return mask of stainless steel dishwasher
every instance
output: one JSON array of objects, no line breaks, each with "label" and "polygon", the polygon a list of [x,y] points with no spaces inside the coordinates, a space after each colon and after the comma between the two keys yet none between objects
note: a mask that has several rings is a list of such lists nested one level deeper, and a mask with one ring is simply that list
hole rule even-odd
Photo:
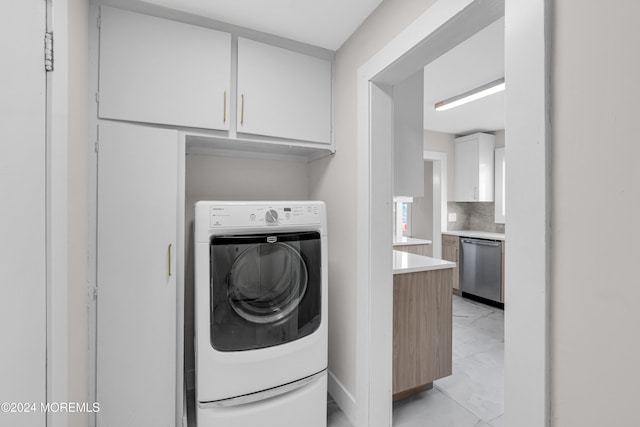
[{"label": "stainless steel dishwasher", "polygon": [[500,302],[501,296],[501,242],[492,240],[465,238],[460,238],[460,290],[464,293],[470,294],[496,302]]}]

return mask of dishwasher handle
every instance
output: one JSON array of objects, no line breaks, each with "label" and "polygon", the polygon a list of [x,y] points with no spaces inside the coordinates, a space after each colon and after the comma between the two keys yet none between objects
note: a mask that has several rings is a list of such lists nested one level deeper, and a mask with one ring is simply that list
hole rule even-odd
[{"label": "dishwasher handle", "polygon": [[461,239],[462,244],[463,243],[474,244],[485,246],[496,247],[498,247],[502,244],[498,241],[485,240],[471,239]]}]

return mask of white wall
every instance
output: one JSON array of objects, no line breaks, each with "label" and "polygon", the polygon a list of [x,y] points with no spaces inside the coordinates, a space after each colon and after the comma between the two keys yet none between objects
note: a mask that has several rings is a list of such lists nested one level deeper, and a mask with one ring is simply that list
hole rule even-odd
[{"label": "white wall", "polygon": [[640,94],[640,57],[637,53],[640,36],[636,18],[640,15],[640,1],[623,0],[600,4],[575,0],[553,1],[552,100],[552,265],[551,288],[551,402],[553,426],[640,426],[640,413],[637,400],[640,375],[640,342],[637,338],[640,321],[640,282],[638,271],[640,228],[633,226],[640,215],[640,146],[637,135],[638,101]]},{"label": "white wall", "polygon": [[[88,332],[88,209],[89,179],[88,175],[89,97],[89,45],[89,13],[88,0],[68,0],[69,50],[68,139],[68,292],[67,296],[68,330],[68,400],[72,402],[88,402]],[[88,413],[68,413],[68,422],[70,427],[86,427],[88,423]]]},{"label": "white wall", "polygon": [[185,262],[185,369],[194,370],[193,335],[194,328],[193,285],[194,281],[193,262],[193,237],[194,203],[200,200],[309,200],[309,166],[306,162],[265,160],[198,155],[187,155],[186,160],[186,181],[185,212],[187,247],[187,254]]},{"label": "white wall", "polygon": [[453,134],[424,130],[424,150],[427,151],[443,152],[447,154],[447,200],[453,200],[455,184],[455,177],[454,173],[455,161],[455,146],[454,148],[455,135]]},{"label": "white wall", "polygon": [[505,130],[500,130],[493,132],[493,133],[495,137],[495,148],[498,148],[505,147]]},{"label": "white wall", "polygon": [[[414,198],[411,207],[411,233],[412,237],[424,239],[433,241],[433,161],[424,161],[424,176],[423,180],[424,186],[424,196]],[[432,251],[433,245],[428,247],[427,255],[432,257]]]},{"label": "white wall", "polygon": [[336,155],[312,163],[310,171],[311,197],[326,201],[328,212],[329,268],[329,368],[334,377],[341,382],[347,391],[355,396],[356,290],[356,226],[358,219],[356,215],[357,115],[357,69],[383,47],[418,16],[433,4],[436,0],[389,0],[383,2],[337,52],[336,58],[334,87],[336,127]]}]

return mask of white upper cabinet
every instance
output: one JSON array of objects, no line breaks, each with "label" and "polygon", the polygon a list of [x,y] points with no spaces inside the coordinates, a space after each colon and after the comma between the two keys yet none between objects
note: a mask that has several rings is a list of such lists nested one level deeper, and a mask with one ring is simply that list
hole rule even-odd
[{"label": "white upper cabinet", "polygon": [[199,128],[229,130],[230,84],[231,60],[231,35],[223,32],[122,10],[102,6],[100,22],[99,63],[99,117],[103,118]]},{"label": "white upper cabinet", "polygon": [[478,133],[455,139],[455,202],[494,202],[494,159],[495,137],[489,134]]},{"label": "white upper cabinet", "polygon": [[331,62],[326,60],[239,37],[238,41],[237,102],[237,132],[241,133],[327,144],[331,144],[331,81],[332,77]]}]

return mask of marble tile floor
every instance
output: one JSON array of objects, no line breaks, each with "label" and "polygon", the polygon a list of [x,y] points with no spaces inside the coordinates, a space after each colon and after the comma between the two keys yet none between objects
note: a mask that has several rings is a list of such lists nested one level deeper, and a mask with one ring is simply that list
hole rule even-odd
[{"label": "marble tile floor", "polygon": [[[504,314],[503,310],[453,295],[453,375],[436,381],[432,389],[395,403],[393,409],[393,427],[503,427],[504,399]],[[328,427],[350,427],[349,421],[335,403],[330,400],[328,406]]]}]

